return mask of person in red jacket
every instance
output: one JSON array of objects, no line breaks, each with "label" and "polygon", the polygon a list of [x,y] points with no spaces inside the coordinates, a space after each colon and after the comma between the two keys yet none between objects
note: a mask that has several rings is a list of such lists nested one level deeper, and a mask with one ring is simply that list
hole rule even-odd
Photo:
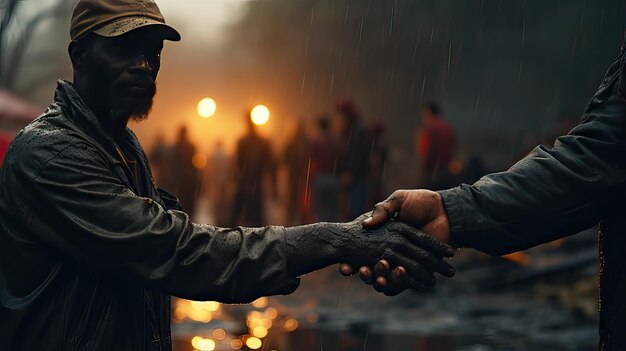
[{"label": "person in red jacket", "polygon": [[418,131],[417,140],[417,154],[422,162],[421,182],[423,187],[429,188],[440,189],[450,185],[448,167],[453,158],[453,155],[456,143],[456,137],[452,126],[443,118],[441,108],[437,103],[431,102],[424,105],[421,110],[422,128]]},{"label": "person in red jacket", "polygon": [[0,135],[0,166],[1,166],[3,161],[10,142],[10,139],[5,135]]}]

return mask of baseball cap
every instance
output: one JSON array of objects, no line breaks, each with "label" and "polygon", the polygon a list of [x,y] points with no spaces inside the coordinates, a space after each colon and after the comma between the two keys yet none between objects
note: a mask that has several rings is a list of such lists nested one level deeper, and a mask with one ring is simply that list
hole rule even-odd
[{"label": "baseball cap", "polygon": [[151,26],[161,34],[164,40],[179,41],[181,38],[180,34],[172,27],[166,24],[165,20],[156,3],[152,0],[79,0],[74,9],[71,21],[70,31],[71,39],[74,40],[79,39],[92,32],[101,36],[108,37],[116,37],[138,28]]}]

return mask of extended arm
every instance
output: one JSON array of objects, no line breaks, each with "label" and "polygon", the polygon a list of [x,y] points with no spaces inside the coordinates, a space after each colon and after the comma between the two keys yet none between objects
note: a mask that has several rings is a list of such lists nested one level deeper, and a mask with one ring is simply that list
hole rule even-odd
[{"label": "extended arm", "polygon": [[[436,243],[427,235],[399,223],[368,233],[363,230],[358,222],[344,224],[326,223],[290,228],[272,226],[260,228],[220,228],[191,222],[184,212],[165,209],[152,199],[137,196],[119,182],[102,157],[88,145],[79,143],[68,147],[50,161],[36,174],[13,174],[32,178],[33,182],[19,182],[28,185],[28,189],[14,189],[26,201],[23,205],[44,216],[29,219],[31,234],[39,241],[63,255],[67,255],[106,274],[125,277],[146,286],[182,297],[201,300],[212,299],[228,302],[247,302],[264,295],[293,293],[298,284],[297,276],[344,260],[353,264],[369,264],[382,257],[406,267],[409,275],[428,284],[434,270],[449,275],[451,267],[442,261],[440,256],[421,249],[424,243]],[[441,252],[447,254],[449,248],[439,246]]]},{"label": "extended arm", "polygon": [[626,125],[626,103],[619,90],[620,78],[620,60],[617,60],[609,70],[603,83],[586,110],[581,123],[567,135],[558,138],[553,148],[539,147],[507,171],[486,176],[473,185],[462,185],[456,188],[440,192],[449,220],[452,241],[456,244],[475,248],[491,254],[503,254],[523,249],[578,232],[597,224],[603,211],[603,203],[607,203],[615,192],[626,184],[626,137],[624,129]]},{"label": "extended arm", "polygon": [[[614,194],[626,184],[626,160],[623,156],[626,149],[626,92],[624,47],[621,54],[609,69],[598,91],[592,99],[579,125],[567,135],[558,138],[553,148],[539,147],[507,171],[486,176],[473,185],[464,185],[437,193],[426,190],[400,190],[376,206],[372,217],[363,224],[368,229],[381,224],[393,214],[398,212],[398,218],[411,223],[441,240],[461,246],[472,247],[491,254],[497,255],[519,250],[575,233],[597,223],[604,209],[603,204],[612,200]],[[387,271],[375,272],[379,289],[385,289]],[[372,270],[362,266],[361,273],[368,281],[372,276]],[[342,273],[350,273],[353,269],[348,265],[342,265]]]}]

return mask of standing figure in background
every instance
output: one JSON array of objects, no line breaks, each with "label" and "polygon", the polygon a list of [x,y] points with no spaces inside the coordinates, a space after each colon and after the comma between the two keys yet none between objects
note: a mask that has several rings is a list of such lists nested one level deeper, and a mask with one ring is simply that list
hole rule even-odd
[{"label": "standing figure in background", "polygon": [[310,147],[303,123],[299,121],[293,136],[288,142],[285,149],[283,159],[287,167],[288,174],[287,215],[287,222],[290,226],[304,223],[309,212],[309,200],[307,185],[307,179],[310,175]]},{"label": "standing figure in background", "polygon": [[384,134],[386,130],[386,125],[382,119],[378,119],[367,127],[368,144],[372,146],[370,147],[369,160],[368,198],[367,203],[368,208],[372,208],[377,203],[385,199],[386,195],[384,194],[383,185],[387,155],[387,146],[383,139]]},{"label": "standing figure in background", "polygon": [[236,191],[229,224],[234,225],[235,223],[247,226],[262,226],[266,223],[265,212],[264,183],[268,177],[273,195],[276,195],[276,168],[271,146],[268,140],[259,135],[248,111],[245,116],[248,132],[238,142],[235,157],[235,173]]},{"label": "standing figure in background", "polygon": [[160,187],[173,191],[175,186],[172,177],[172,171],[170,168],[170,161],[172,157],[172,148],[166,144],[164,136],[162,133],[158,133],[156,137],[155,143],[150,154],[149,160],[151,165],[152,173],[155,183]]},{"label": "standing figure in background", "polygon": [[417,155],[422,161],[421,186],[425,188],[436,189],[441,189],[455,184],[449,184],[452,177],[448,169],[449,164],[453,160],[453,156],[456,145],[456,136],[453,128],[444,118],[439,104],[431,101],[422,107],[421,112],[422,127],[417,134]]},{"label": "standing figure in background", "polygon": [[10,140],[7,135],[0,134],[0,167],[1,167],[7,150],[10,142]]},{"label": "standing figure in background", "polygon": [[228,189],[229,171],[231,167],[231,163],[230,158],[224,149],[223,142],[220,140],[215,143],[214,149],[210,157],[207,172],[211,207],[215,220],[216,225],[225,227],[227,219],[227,208],[224,204],[228,203]]},{"label": "standing figure in background", "polygon": [[172,167],[172,171],[175,175],[175,188],[172,189],[179,198],[181,204],[187,213],[193,218],[195,211],[196,199],[199,188],[199,173],[193,164],[193,158],[196,152],[196,147],[188,137],[186,126],[181,126],[178,133],[178,138],[174,146],[174,155]]},{"label": "standing figure in background", "polygon": [[339,182],[337,175],[338,161],[342,159],[343,148],[340,142],[333,134],[331,130],[331,123],[330,119],[327,115],[323,115],[317,119],[318,134],[312,143],[311,158],[311,169],[313,189],[312,198],[314,216],[316,221],[327,222],[337,222],[339,217],[338,206]]},{"label": "standing figure in background", "polygon": [[342,181],[343,189],[347,196],[347,213],[345,213],[345,218],[353,218],[366,211],[369,162],[369,147],[362,123],[361,113],[351,100],[343,99],[339,103],[337,108],[343,119],[343,137],[346,142],[344,159],[341,166],[342,170]]}]

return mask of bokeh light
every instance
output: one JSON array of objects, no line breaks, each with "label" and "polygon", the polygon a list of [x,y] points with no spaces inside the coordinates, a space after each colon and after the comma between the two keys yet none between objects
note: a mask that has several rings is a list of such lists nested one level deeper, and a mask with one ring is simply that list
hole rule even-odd
[{"label": "bokeh light", "polygon": [[298,321],[294,319],[288,319],[283,322],[283,326],[285,329],[286,330],[290,332],[296,330],[298,327]]},{"label": "bokeh light", "polygon": [[215,350],[216,344],[214,340],[210,339],[206,339],[199,336],[197,336],[193,338],[191,343],[194,348],[201,351],[211,351]]},{"label": "bokeh light", "polygon": [[215,329],[212,334],[213,334],[213,337],[217,340],[224,340],[226,336],[226,332],[222,329]]},{"label": "bokeh light", "polygon": [[270,115],[270,111],[269,110],[266,106],[262,105],[256,105],[251,111],[251,116],[252,122],[256,125],[263,125],[267,123],[269,119]]},{"label": "bokeh light", "polygon": [[199,301],[191,301],[182,299],[178,299],[175,301],[174,316],[175,320],[178,321],[190,320],[207,323],[212,320],[214,316],[219,316],[221,313],[219,303],[214,301],[201,302]]},{"label": "bokeh light", "polygon": [[239,339],[233,339],[230,343],[231,348],[237,350],[241,349],[243,346],[243,342]]},{"label": "bokeh light", "polygon": [[267,306],[269,301],[270,300],[266,297],[261,297],[261,298],[254,300],[251,304],[256,308],[263,308]]},{"label": "bokeh light", "polygon": [[216,111],[217,105],[216,107],[216,103],[213,99],[209,98],[204,98],[198,103],[198,107],[197,107],[199,115],[204,118],[208,118],[214,115]]},{"label": "bokeh light", "polygon": [[270,307],[266,309],[264,313],[267,318],[273,319],[277,318],[278,314],[278,313],[277,309],[273,307]]},{"label": "bokeh light", "polygon": [[195,168],[199,170],[205,169],[208,163],[208,159],[206,154],[202,153],[197,153],[193,156],[192,160],[192,163]]},{"label": "bokeh light", "polygon": [[262,326],[257,326],[253,328],[251,334],[255,337],[259,338],[263,338],[267,336],[268,332],[268,330],[266,327]]},{"label": "bokeh light", "polygon": [[246,346],[251,349],[254,350],[258,349],[262,346],[262,342],[259,338],[255,337],[251,337],[246,340]]}]

